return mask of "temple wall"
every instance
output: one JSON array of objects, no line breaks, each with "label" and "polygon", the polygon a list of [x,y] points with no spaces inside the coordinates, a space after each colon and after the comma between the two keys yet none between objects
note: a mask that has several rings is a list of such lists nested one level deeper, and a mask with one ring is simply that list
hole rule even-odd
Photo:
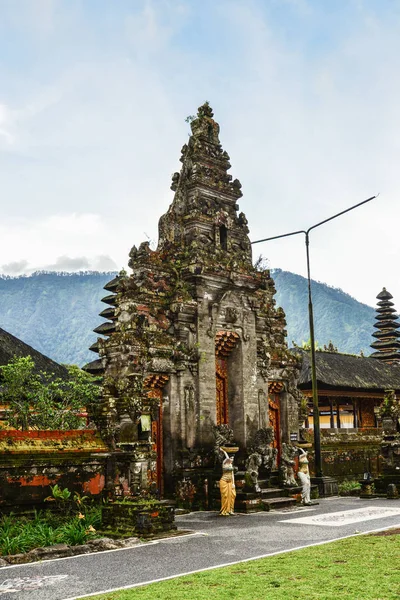
[{"label": "temple wall", "polygon": [[[374,476],[381,474],[382,462],[380,442],[381,442],[382,430],[369,428],[370,429],[355,429],[350,432],[343,433],[332,430],[321,430],[321,442],[322,464],[323,475],[334,477],[340,481],[346,479],[362,479],[364,472],[370,471]],[[307,430],[306,437],[312,444],[313,438],[313,430]],[[314,466],[311,454],[310,457],[310,471],[314,473]]]},{"label": "temple wall", "polygon": [[245,424],[244,437],[245,435],[245,448],[250,439],[260,427],[260,416],[259,412],[258,391],[259,387],[257,373],[257,344],[255,330],[251,328],[248,335],[249,339],[243,342],[244,349],[243,358],[243,390],[244,402]]},{"label": "temple wall", "polygon": [[108,449],[95,431],[88,430],[66,431],[28,431],[2,430],[0,434],[0,510],[6,511],[11,509],[15,511],[36,507],[46,507],[45,498],[52,495],[50,486],[57,484],[61,487],[86,495],[98,496],[105,487],[107,454]]}]

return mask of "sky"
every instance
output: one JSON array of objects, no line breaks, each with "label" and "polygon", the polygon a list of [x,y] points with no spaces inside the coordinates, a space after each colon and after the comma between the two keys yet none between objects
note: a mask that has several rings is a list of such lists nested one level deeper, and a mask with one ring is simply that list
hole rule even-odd
[{"label": "sky", "polygon": [[[400,175],[400,0],[115,0],[0,0],[0,274],[16,275],[41,269],[67,271],[120,269],[126,266],[130,248],[149,238],[156,245],[158,220],[174,198],[169,186],[172,173],[180,169],[180,147],[187,141],[189,126],[184,120],[208,99],[221,127],[220,139],[231,158],[233,178],[239,178],[243,185],[240,209],[247,215],[252,241],[308,227],[377,193],[379,198],[311,232],[311,277],[343,290],[371,306],[384,285],[400,306],[399,255]],[[254,246],[254,259],[263,254],[270,266],[306,275],[304,240],[300,235]]]}]

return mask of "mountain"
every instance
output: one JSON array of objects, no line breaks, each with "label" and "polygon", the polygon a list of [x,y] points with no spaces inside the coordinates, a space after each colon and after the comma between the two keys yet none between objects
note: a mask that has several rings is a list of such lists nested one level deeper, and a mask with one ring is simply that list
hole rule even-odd
[{"label": "mountain", "polygon": [[[375,309],[358,301],[341,290],[320,282],[312,281],[312,294],[314,318],[315,339],[320,346],[327,345],[331,340],[341,353],[359,354],[361,350],[365,355],[369,355],[372,351],[369,346],[372,342],[373,324],[375,320]],[[278,306],[282,306],[286,314],[288,337],[288,342],[290,346],[293,340],[298,345],[310,339],[309,328],[308,303],[308,283],[306,278],[293,273],[275,269],[271,273],[276,285],[277,293],[275,297]]]},{"label": "mountain", "polygon": [[[0,327],[17,337],[57,362],[82,365],[94,359],[96,355],[87,349],[98,337],[91,331],[103,321],[97,314],[105,308],[100,299],[107,294],[102,287],[116,275],[112,272],[64,273],[40,272],[29,276],[12,277],[0,276]],[[321,346],[332,341],[339,351],[358,354],[362,349],[365,354],[369,354],[375,312],[373,308],[361,303],[342,291],[322,283],[312,282],[316,338]],[[286,313],[289,346],[294,341],[299,345],[309,339],[307,280],[299,275],[277,269],[272,272],[277,288],[277,305],[282,306]]]},{"label": "mountain", "polygon": [[30,276],[0,277],[0,326],[54,360],[61,363],[82,365],[96,358],[95,354],[87,349],[98,337],[92,330],[103,321],[97,314],[106,307],[100,300],[107,294],[102,287],[116,275],[112,272],[106,273],[91,272],[83,273],[72,273],[38,272]]}]

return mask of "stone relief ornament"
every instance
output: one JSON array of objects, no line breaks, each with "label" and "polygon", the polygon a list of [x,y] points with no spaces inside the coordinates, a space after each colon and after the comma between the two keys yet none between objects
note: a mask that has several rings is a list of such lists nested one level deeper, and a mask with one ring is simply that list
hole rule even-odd
[{"label": "stone relief ornament", "polygon": [[225,312],[225,319],[227,323],[234,323],[237,321],[238,317],[238,312],[236,308],[234,307],[226,307]]}]

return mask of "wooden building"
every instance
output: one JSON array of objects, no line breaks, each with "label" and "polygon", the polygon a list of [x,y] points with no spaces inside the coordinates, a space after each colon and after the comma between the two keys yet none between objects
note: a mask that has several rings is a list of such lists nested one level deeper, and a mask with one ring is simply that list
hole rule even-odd
[{"label": "wooden building", "polygon": [[[363,357],[332,352],[316,351],[316,367],[321,429],[333,429],[342,430],[375,428],[379,426],[377,418],[377,409],[382,402],[386,390],[393,390],[400,393],[400,365],[396,363],[392,364],[370,357]],[[305,423],[306,428],[313,428],[311,372],[310,355],[307,351],[296,349],[296,354],[301,356],[301,368],[299,377],[298,386],[304,396],[310,399],[308,414]]]},{"label": "wooden building", "polygon": [[[376,475],[382,472],[383,465],[381,447],[384,432],[378,411],[388,389],[400,394],[400,366],[398,362],[391,364],[375,358],[349,355],[332,352],[316,351],[316,365],[320,420],[322,467],[324,475],[332,476],[338,479],[360,479],[366,471]],[[313,411],[310,354],[306,351],[295,349],[301,365],[298,387],[307,400],[307,409],[304,413],[305,417],[302,434],[309,442],[313,443]],[[312,453],[310,468],[313,468]]]}]

